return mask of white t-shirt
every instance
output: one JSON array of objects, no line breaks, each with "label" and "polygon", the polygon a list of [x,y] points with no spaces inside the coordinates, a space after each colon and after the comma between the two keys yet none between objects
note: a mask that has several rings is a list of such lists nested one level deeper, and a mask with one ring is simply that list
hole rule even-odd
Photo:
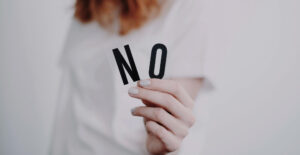
[{"label": "white t-shirt", "polygon": [[[189,77],[203,77],[203,56],[205,49],[205,31],[203,23],[201,21],[201,1],[197,0],[173,0],[165,3],[159,16],[149,22],[141,28],[133,31],[128,35],[121,37],[102,28],[95,22],[88,24],[82,24],[74,19],[71,24],[64,51],[62,55],[61,62],[63,73],[63,78],[61,88],[60,99],[58,105],[51,151],[51,155],[118,155],[147,154],[145,145],[146,139],[146,133],[142,118],[132,116],[130,110],[134,107],[143,105],[140,100],[134,99],[128,96],[128,88],[136,84],[127,76],[129,83],[128,85],[123,85],[120,74],[113,56],[112,50],[118,47],[120,51],[124,51],[124,45],[129,44],[137,69],[141,79],[145,79],[149,78],[148,72],[150,61],[151,50],[154,44],[161,43],[165,45],[168,50],[165,74],[164,78]],[[202,126],[200,121],[193,127],[191,133],[186,137],[180,151],[181,154],[196,154],[200,151],[203,138]],[[195,108],[195,114],[200,113]]]}]

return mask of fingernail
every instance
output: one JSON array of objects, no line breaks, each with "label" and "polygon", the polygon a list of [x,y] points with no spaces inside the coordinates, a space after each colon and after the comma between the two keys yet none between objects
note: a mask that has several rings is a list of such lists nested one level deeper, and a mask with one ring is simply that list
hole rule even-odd
[{"label": "fingernail", "polygon": [[131,111],[132,114],[134,114],[136,108],[132,108]]},{"label": "fingernail", "polygon": [[138,90],[136,87],[131,87],[128,91],[129,94],[134,94],[132,95],[138,94],[139,91]]},{"label": "fingernail", "polygon": [[139,86],[146,87],[144,86],[149,86],[151,84],[150,80],[141,80],[139,84],[141,85]]}]

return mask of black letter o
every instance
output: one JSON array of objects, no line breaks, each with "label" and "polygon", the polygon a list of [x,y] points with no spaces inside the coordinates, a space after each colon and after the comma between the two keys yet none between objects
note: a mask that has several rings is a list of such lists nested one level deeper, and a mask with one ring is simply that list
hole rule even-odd
[{"label": "black letter o", "polygon": [[[159,78],[159,79],[163,78],[165,72],[165,68],[167,55],[167,49],[165,45],[158,43],[159,44],[155,44],[152,49],[150,62],[149,73],[150,78]],[[162,54],[161,56],[161,60],[159,74],[157,75],[154,74],[155,64],[156,57],[158,49],[161,49]]]}]

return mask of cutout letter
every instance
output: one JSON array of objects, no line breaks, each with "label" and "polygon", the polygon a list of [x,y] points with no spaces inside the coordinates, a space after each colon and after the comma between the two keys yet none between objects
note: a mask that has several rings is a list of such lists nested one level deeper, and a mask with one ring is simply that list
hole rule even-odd
[{"label": "cutout letter", "polygon": [[124,47],[130,64],[130,66],[129,66],[120,52],[118,48],[113,49],[113,53],[122,79],[124,85],[128,84],[128,82],[124,69],[124,67],[134,82],[140,80],[138,72],[133,58],[131,52],[129,45],[125,45]]},{"label": "cutout letter", "polygon": [[[152,78],[157,78],[162,79],[164,75],[166,62],[167,54],[167,49],[165,45],[161,44],[157,43],[159,44],[155,44],[152,49],[150,63],[149,72],[149,76]],[[158,49],[160,49],[162,53],[161,54],[161,58],[159,74],[157,75],[154,74],[155,64],[156,57]]]}]

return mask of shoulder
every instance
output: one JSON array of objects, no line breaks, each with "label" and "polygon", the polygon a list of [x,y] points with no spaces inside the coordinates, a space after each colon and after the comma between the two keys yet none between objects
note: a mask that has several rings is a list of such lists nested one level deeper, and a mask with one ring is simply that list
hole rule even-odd
[{"label": "shoulder", "polygon": [[73,18],[69,26],[68,31],[66,35],[65,40],[60,58],[60,64],[73,64],[78,62],[84,57],[94,52],[101,51],[101,48],[105,47],[106,44],[110,43],[113,39],[108,32],[101,27],[97,22],[93,22],[85,24],[84,24]]}]

